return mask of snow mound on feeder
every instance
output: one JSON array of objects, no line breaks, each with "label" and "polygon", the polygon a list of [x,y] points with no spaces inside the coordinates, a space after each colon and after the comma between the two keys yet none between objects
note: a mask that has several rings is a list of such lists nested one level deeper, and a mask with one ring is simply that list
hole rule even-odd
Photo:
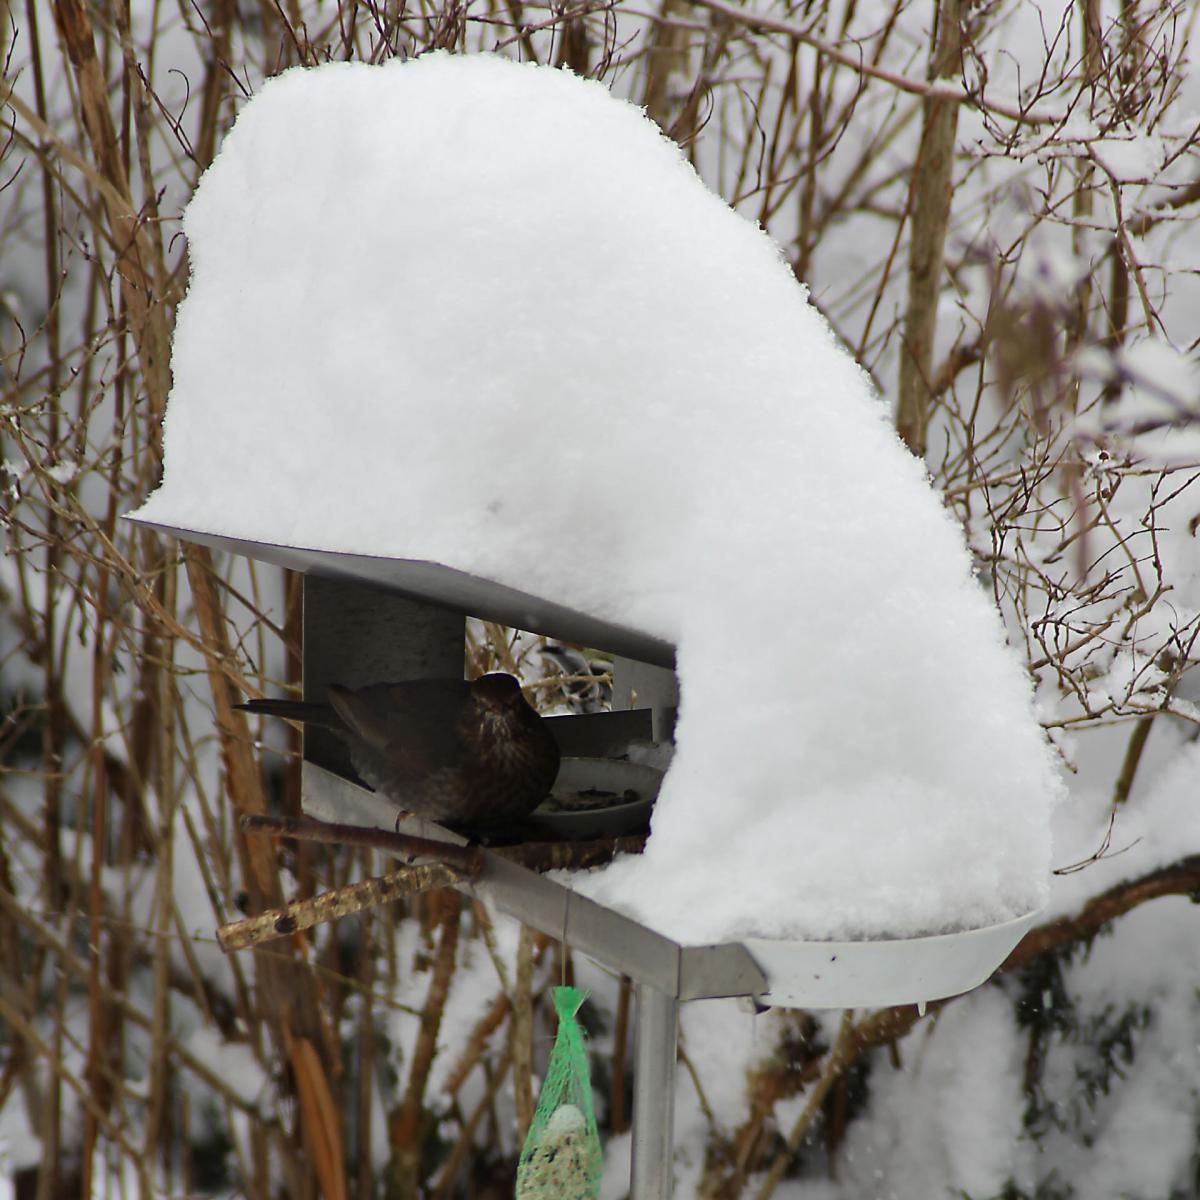
[{"label": "snow mound on feeder", "polygon": [[1032,713],[1029,689],[952,521],[895,434],[865,375],[836,341],[769,238],[706,189],[682,155],[638,109],[570,73],[491,57],[434,55],[381,67],[340,63],[282,74],[246,105],[185,214],[193,274],[175,334],[164,484],[138,515],[165,524],[311,548],[440,561],[674,641],[682,690],[677,749],[644,852],[576,885],[685,943],[743,935],[852,937],[925,933],[1002,921],[1042,904],[1048,871],[1048,809],[1060,786]]}]

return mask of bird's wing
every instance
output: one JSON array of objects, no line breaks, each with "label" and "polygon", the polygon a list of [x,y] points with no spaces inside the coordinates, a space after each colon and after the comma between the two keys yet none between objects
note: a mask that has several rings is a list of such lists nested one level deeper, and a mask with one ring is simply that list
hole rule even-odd
[{"label": "bird's wing", "polygon": [[456,732],[458,718],[470,695],[469,686],[464,680],[431,679],[376,684],[352,691],[335,685],[329,688],[329,703],[353,733],[357,735],[371,752],[384,755],[394,768],[420,775],[441,767],[459,765],[462,751]]}]

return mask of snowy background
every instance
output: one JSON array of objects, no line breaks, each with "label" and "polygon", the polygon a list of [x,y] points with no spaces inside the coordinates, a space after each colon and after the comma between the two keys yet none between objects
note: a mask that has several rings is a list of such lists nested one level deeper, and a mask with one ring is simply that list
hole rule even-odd
[{"label": "snowy background", "polygon": [[[929,1011],[749,1014],[730,1002],[691,1004],[683,1014],[676,1185],[681,1197],[1190,1197],[1200,1193],[1195,907],[1200,852],[1197,653],[1200,577],[1196,331],[1197,95],[1186,6],[1048,5],[1016,2],[947,16],[935,38],[933,5],[823,4],[724,10],[720,1],[570,9],[434,6],[417,15],[346,3],[257,8],[134,6],[131,17],[63,0],[56,27],[36,4],[5,33],[15,85],[1,166],[4,518],[9,551],[0,568],[3,725],[0,1154],[14,1180],[59,1194],[117,1186],[165,1194],[370,1193],[386,1176],[397,1195],[502,1195],[547,1038],[545,989],[563,973],[555,947],[437,896],[325,930],[269,959],[225,958],[211,938],[248,890],[307,893],[379,867],[350,854],[252,853],[233,834],[233,810],[264,785],[272,797],[294,797],[293,760],[267,754],[261,782],[250,743],[228,723],[228,700],[295,681],[296,593],[273,572],[199,558],[117,522],[159,483],[171,329],[189,275],[179,215],[247,99],[287,65],[411,57],[436,46],[567,66],[640,105],[681,148],[709,189],[766,229],[918,450],[1035,687],[1036,712],[1070,789],[1055,818],[1053,865],[1092,864],[1055,878],[1046,919],[992,985]],[[794,680],[803,712],[863,706],[833,730],[846,756],[866,757],[920,694],[896,698],[883,653],[837,653],[844,609],[820,574],[796,587],[797,603],[702,637],[692,681],[723,665],[729,694],[754,712],[772,648],[791,655],[823,617],[822,673]],[[563,394],[610,365],[611,345],[586,356],[568,331],[594,325],[567,305],[516,323],[494,303],[465,313],[446,368],[485,345],[540,393],[552,353]],[[585,1011],[614,1199],[627,1161],[628,989],[578,957],[569,966],[594,997]],[[294,272],[276,281],[292,354],[339,381],[391,344],[390,329],[363,323],[356,339],[335,338],[320,295],[293,294]],[[326,280],[387,242],[380,228],[331,202],[313,236],[285,247],[310,279]],[[560,455],[581,465],[598,497],[610,496],[607,429],[581,443],[554,442],[519,483],[533,509],[568,514],[583,497],[555,495]],[[547,707],[572,703],[534,639],[474,626],[469,669],[518,668]],[[246,464],[226,441],[212,465],[210,506],[252,494],[258,472],[284,455],[294,410],[260,433],[260,457]],[[677,371],[698,372],[694,340],[753,325],[738,308],[717,319],[683,304]],[[698,433],[653,447],[675,476],[710,443]],[[784,303],[742,336],[745,377],[762,369],[750,343],[794,319]],[[226,339],[203,355],[218,372],[248,317],[229,305]],[[874,567],[881,593],[921,565],[900,553]],[[967,104],[927,103],[932,75],[971,92]],[[300,399],[280,375],[255,380],[249,395]],[[511,273],[537,277],[551,261],[525,251]],[[544,219],[546,254],[575,231]],[[623,320],[637,313],[633,286],[608,306]],[[951,187],[934,187],[939,148],[948,145]],[[425,159],[411,150],[397,169],[419,182]],[[819,452],[815,478],[850,481]],[[911,266],[934,249],[933,289]],[[913,633],[903,661],[937,655]],[[567,279],[564,293],[589,302],[588,279]],[[390,375],[426,370],[395,355]]]}]

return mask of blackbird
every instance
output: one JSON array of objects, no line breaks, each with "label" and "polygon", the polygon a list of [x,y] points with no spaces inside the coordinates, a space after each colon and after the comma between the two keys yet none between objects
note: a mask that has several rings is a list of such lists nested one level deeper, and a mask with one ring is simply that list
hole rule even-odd
[{"label": "blackbird", "polygon": [[327,704],[264,699],[238,705],[242,710],[316,724],[330,729],[347,745],[354,769],[367,784],[413,814],[462,828],[485,828],[522,820],[547,796],[559,769],[559,748],[547,725],[523,697],[518,681],[509,674],[491,673],[472,681],[435,679],[375,684],[355,690],[330,684]]}]

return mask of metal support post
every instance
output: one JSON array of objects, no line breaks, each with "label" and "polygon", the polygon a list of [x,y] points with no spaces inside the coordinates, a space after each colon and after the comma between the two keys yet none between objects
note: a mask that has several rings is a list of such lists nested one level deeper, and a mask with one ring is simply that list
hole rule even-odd
[{"label": "metal support post", "polygon": [[674,1100],[678,1022],[678,999],[644,983],[636,986],[636,1015],[631,1185],[630,1200],[670,1200],[672,1183]]},{"label": "metal support post", "polygon": [[613,658],[612,710],[649,710],[652,718],[652,739],[657,742],[673,740],[676,715],[679,702],[679,686],[674,670],[618,655]]},{"label": "metal support post", "polygon": [[[303,581],[303,699],[324,702],[329,683],[358,687],[378,682],[434,677],[461,678],[463,665],[464,618],[462,613],[396,594],[352,580],[307,574]],[[353,775],[345,746],[330,732],[312,724],[304,732],[304,759],[343,775]]]}]

